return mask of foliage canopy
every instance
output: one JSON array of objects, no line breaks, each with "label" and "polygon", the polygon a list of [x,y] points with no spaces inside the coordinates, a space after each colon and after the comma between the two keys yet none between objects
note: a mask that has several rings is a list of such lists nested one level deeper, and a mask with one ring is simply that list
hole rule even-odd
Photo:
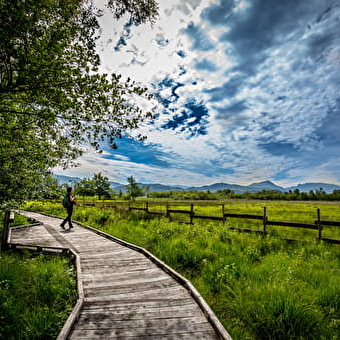
[{"label": "foliage canopy", "polygon": [[[57,165],[68,166],[83,152],[82,146],[89,145],[99,150],[101,142],[108,139],[112,147],[116,147],[115,138],[120,137],[132,129],[136,129],[142,120],[153,117],[150,113],[144,112],[133,104],[132,96],[141,96],[148,99],[147,89],[130,80],[124,81],[116,74],[103,74],[99,72],[100,58],[96,50],[96,41],[100,32],[98,18],[102,13],[97,9],[92,1],[80,0],[1,0],[0,5],[0,200],[0,206],[4,207],[24,198],[40,183],[40,178]],[[136,0],[127,2],[123,0],[106,0],[106,6],[112,11],[114,20],[128,14],[131,22],[135,24],[154,22],[157,15],[157,5],[155,0]]]}]

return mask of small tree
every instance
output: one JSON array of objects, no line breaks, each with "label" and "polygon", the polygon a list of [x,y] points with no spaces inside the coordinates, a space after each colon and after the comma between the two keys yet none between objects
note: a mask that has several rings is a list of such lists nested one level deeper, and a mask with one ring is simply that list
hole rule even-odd
[{"label": "small tree", "polygon": [[146,198],[147,197],[151,196],[150,195],[150,186],[145,186],[144,190]]},{"label": "small tree", "polygon": [[98,198],[100,201],[101,197],[102,196],[110,196],[110,183],[108,178],[103,176],[101,173],[97,173],[99,174],[94,174],[93,181],[94,193],[98,195]]},{"label": "small tree", "polygon": [[92,180],[88,178],[83,178],[81,181],[75,184],[75,193],[76,193],[83,196],[93,196],[94,194],[94,185],[93,180]]},{"label": "small tree", "polygon": [[126,184],[126,188],[129,195],[130,199],[134,201],[136,197],[144,195],[142,190],[136,181],[133,177],[134,176],[131,176],[127,178],[128,184],[127,186]]}]

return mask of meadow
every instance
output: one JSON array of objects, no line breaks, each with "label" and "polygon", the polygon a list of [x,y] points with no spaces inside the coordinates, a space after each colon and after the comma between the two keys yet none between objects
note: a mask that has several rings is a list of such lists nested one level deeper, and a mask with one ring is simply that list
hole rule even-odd
[{"label": "meadow", "polygon": [[[273,236],[242,233],[229,230],[220,223],[205,221],[192,225],[175,222],[169,222],[168,218],[150,216],[141,212],[130,212],[109,208],[87,207],[75,207],[74,219],[88,225],[145,248],[191,281],[206,300],[231,335],[235,340],[256,339],[329,339],[334,340],[340,338],[340,294],[339,290],[340,266],[340,245],[317,242],[289,242]],[[300,203],[293,206],[286,202],[287,215],[296,214],[290,218],[308,219],[308,211],[312,212],[315,207]],[[29,203],[28,208],[60,216],[66,215],[60,204]],[[330,219],[339,220],[339,206],[325,204],[321,211]],[[258,209],[252,202],[234,202],[235,211]],[[282,219],[289,216],[283,216],[283,202],[277,212]]]},{"label": "meadow", "polygon": [[39,339],[43,340],[56,338],[71,312],[77,298],[76,291],[75,273],[69,259],[60,256],[50,255],[41,255],[25,252],[20,253],[6,252],[0,252],[0,339],[6,339],[10,340],[19,339]]},{"label": "meadow", "polygon": [[[106,206],[113,205],[120,207],[131,207],[144,208],[147,206],[149,211],[156,212],[165,216],[167,209],[178,211],[180,210],[188,212],[192,209],[193,215],[193,222],[196,224],[203,224],[202,219],[194,217],[201,215],[222,218],[223,214],[244,214],[260,216],[264,216],[264,209],[268,221],[272,221],[289,222],[315,225],[318,215],[317,210],[320,210],[320,219],[325,221],[335,221],[340,223],[340,202],[324,202],[317,201],[313,202],[289,201],[258,201],[252,200],[196,201],[163,201],[151,199],[147,201],[143,200],[139,200],[131,203],[106,201],[97,202],[96,205]],[[266,232],[271,235],[286,238],[291,238],[301,240],[312,241],[319,237],[318,230],[298,227],[279,226],[267,224],[266,228]],[[248,219],[231,217],[227,217],[222,225],[228,228],[237,228],[248,229],[254,231],[263,231],[263,220]],[[340,227],[327,225],[322,227],[322,237],[340,240]],[[169,217],[174,221],[190,222],[190,214],[186,213],[171,213]],[[222,220],[213,222],[221,226]]]}]

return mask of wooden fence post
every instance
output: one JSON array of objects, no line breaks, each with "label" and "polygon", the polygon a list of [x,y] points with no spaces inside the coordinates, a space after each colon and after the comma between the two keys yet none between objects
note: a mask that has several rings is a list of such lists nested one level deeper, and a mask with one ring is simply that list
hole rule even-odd
[{"label": "wooden fence post", "polygon": [[165,217],[169,218],[170,217],[169,214],[169,202],[166,202],[166,208]]},{"label": "wooden fence post", "polygon": [[224,227],[225,225],[226,220],[225,213],[225,206],[226,205],[222,204],[222,219],[223,217],[222,222]]},{"label": "wooden fence post", "polygon": [[148,212],[149,207],[148,209],[148,203],[150,202],[146,202],[145,207],[146,212]]},{"label": "wooden fence post", "polygon": [[193,224],[194,208],[194,205],[192,204],[191,203],[190,214],[190,224]]},{"label": "wooden fence post", "polygon": [[318,240],[320,241],[322,238],[322,232],[321,217],[320,210],[321,209],[317,208],[317,218],[318,234]]},{"label": "wooden fence post", "polygon": [[266,207],[264,207],[263,210],[263,233],[265,234],[267,233],[266,228],[267,218],[266,211]]},{"label": "wooden fence post", "polygon": [[3,251],[8,249],[8,243],[9,227],[10,211],[5,211],[4,217],[3,228],[2,241],[1,250]]}]

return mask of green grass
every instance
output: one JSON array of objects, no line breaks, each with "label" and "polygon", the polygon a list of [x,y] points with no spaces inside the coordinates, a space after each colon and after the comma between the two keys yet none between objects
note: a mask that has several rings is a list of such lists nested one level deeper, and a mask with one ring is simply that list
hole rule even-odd
[{"label": "green grass", "polygon": [[[151,218],[139,212],[130,214],[110,209],[87,208],[79,206],[75,208],[74,219],[145,248],[186,277],[193,283],[214,311],[234,340],[254,339],[307,339],[334,340],[340,338],[340,293],[339,289],[340,267],[340,246],[321,242],[303,242],[289,243],[276,237],[242,233],[231,231],[223,227],[221,223],[215,223],[203,220],[199,224],[189,225],[170,222],[164,218]],[[276,211],[276,216],[281,220],[288,218],[304,220],[309,219],[308,212],[314,210],[315,206],[300,204],[290,206],[270,204],[270,210]],[[235,203],[234,210],[238,212],[261,209],[250,202],[240,202],[238,211]],[[321,210],[327,211],[328,219],[339,220],[339,212],[332,206],[324,205]],[[42,210],[55,214],[65,214],[59,205],[39,205]],[[38,206],[32,203],[32,209]]]},{"label": "green grass", "polygon": [[22,253],[0,252],[0,339],[55,339],[63,326],[76,301],[76,288],[75,273],[69,259],[60,256],[52,255],[38,255],[26,252]]}]

